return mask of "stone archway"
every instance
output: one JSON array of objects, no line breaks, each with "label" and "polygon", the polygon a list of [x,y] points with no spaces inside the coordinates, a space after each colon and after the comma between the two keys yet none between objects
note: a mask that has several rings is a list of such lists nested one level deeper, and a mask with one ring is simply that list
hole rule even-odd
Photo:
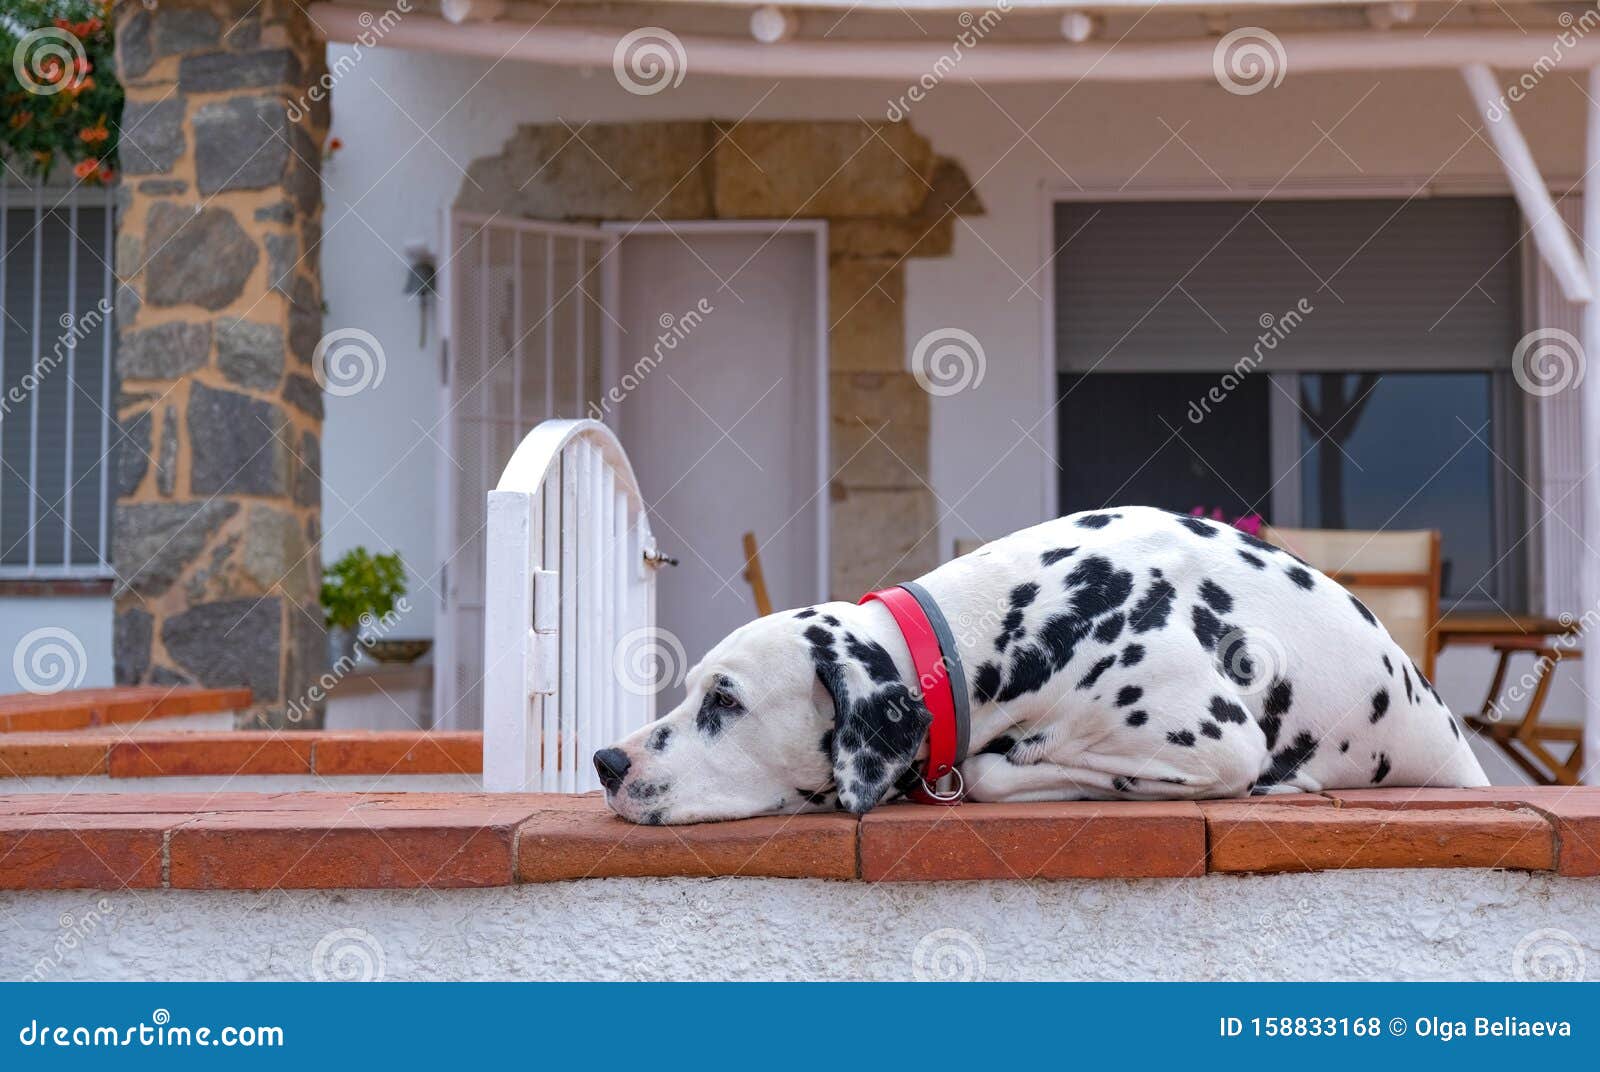
[{"label": "stone archway", "polygon": [[923,573],[938,563],[936,502],[929,485],[929,397],[908,369],[904,323],[905,259],[944,256],[952,250],[957,215],[981,215],[982,208],[960,164],[942,157],[906,123],[851,121],[726,122],[711,120],[568,125],[561,123],[522,125],[499,153],[473,162],[455,204],[464,210],[558,221],[823,218],[829,225],[828,267],[831,436],[831,590],[836,599],[853,599],[872,586]]}]

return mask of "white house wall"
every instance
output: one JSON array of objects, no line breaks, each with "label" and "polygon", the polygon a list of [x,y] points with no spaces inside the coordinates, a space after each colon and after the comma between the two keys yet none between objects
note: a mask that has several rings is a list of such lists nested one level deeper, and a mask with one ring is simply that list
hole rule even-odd
[{"label": "white house wall", "polygon": [[[1413,188],[1417,180],[1504,191],[1499,163],[1473,128],[1482,121],[1455,73],[1295,77],[1292,58],[1283,84],[1252,96],[1234,96],[1213,83],[1015,86],[992,90],[942,85],[908,109],[908,118],[940,154],[958,160],[974,182],[987,214],[960,220],[953,256],[907,263],[906,351],[927,332],[954,326],[978,337],[988,362],[981,385],[933,403],[931,475],[942,509],[938,546],[946,554],[956,538],[992,537],[1041,519],[1049,476],[1042,363],[1047,276],[1038,270],[1049,241],[1045,190],[1184,187],[1249,195],[1274,184],[1315,196],[1341,188]],[[441,435],[437,337],[418,346],[416,307],[400,293],[405,267],[397,251],[414,238],[440,250],[440,214],[456,195],[469,161],[498,151],[519,123],[565,121],[580,138],[582,123],[650,118],[882,118],[905,86],[697,78],[691,55],[683,84],[648,97],[624,92],[607,68],[580,73],[522,64],[378,49],[366,51],[334,88],[334,133],[345,146],[328,165],[323,264],[329,328],[356,326],[378,335],[388,358],[387,374],[380,388],[329,401],[324,450],[325,560],[356,544],[392,545],[433,584],[436,436]],[[1581,173],[1582,95],[1559,73],[1536,87],[1516,113],[1546,176]],[[1447,675],[1446,692],[1457,709],[1474,709],[1482,698],[1477,683],[1462,691]],[[418,598],[411,633],[429,632],[435,600]],[[349,51],[331,48],[330,66]]]}]

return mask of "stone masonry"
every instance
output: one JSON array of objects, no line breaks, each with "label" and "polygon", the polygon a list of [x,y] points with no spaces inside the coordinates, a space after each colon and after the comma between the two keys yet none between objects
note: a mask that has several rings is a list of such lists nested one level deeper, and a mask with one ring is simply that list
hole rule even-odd
[{"label": "stone masonry", "polygon": [[312,374],[313,354],[322,332],[318,259],[321,213],[320,157],[329,119],[326,105],[308,99],[307,89],[324,71],[323,49],[301,7],[290,0],[163,0],[157,5],[118,5],[117,66],[128,97],[121,132],[122,175],[116,248],[120,449],[116,473],[113,558],[118,577],[114,647],[117,681],[249,686],[254,692],[253,723],[282,726],[286,702],[303,697],[306,684],[324,668],[326,647],[319,601],[321,391]]},{"label": "stone masonry", "polygon": [[821,218],[829,222],[830,411],[832,594],[850,600],[867,589],[924,572],[938,563],[936,502],[928,482],[930,400],[909,370],[904,319],[904,259],[949,254],[957,217],[983,211],[960,165],[936,155],[929,143],[904,123],[855,121],[683,122],[585,124],[580,145],[570,125],[523,125],[498,155],[474,161],[456,202],[461,209],[569,221],[654,219]]}]

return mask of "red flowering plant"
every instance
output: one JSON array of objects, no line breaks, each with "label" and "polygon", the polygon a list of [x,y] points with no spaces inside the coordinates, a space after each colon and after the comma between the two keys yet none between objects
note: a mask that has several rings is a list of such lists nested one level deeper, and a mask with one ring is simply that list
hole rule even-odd
[{"label": "red flowering plant", "polygon": [[68,165],[82,184],[108,184],[116,178],[118,137],[124,94],[114,72],[111,0],[7,0],[0,8],[0,154],[10,169],[46,180],[57,165]]}]

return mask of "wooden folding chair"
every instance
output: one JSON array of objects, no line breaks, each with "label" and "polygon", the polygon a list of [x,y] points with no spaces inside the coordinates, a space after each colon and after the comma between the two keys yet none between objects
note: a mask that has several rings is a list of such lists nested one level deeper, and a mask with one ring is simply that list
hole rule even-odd
[{"label": "wooden folding chair", "polygon": [[753,532],[745,532],[742,537],[746,564],[742,576],[749,583],[759,616],[763,617],[772,613],[773,609],[761,566],[757,538]]}]

